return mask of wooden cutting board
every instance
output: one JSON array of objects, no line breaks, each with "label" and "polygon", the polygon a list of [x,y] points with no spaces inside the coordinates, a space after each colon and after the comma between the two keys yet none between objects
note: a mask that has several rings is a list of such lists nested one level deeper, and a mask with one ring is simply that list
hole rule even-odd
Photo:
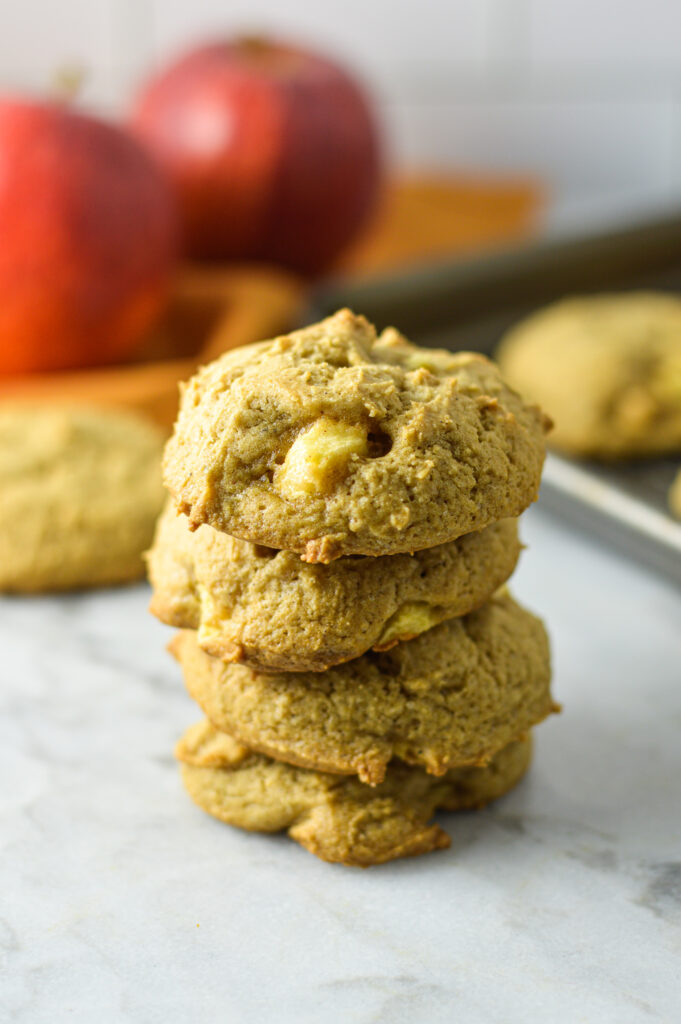
[{"label": "wooden cutting board", "polygon": [[338,268],[345,273],[380,273],[471,252],[527,236],[537,230],[543,202],[543,191],[538,182],[523,180],[506,181],[462,176],[417,176],[389,184],[375,220],[369,231],[348,253]]},{"label": "wooden cutting board", "polygon": [[[178,382],[190,376],[197,367],[231,348],[281,333],[300,321],[311,285],[282,270],[252,266],[223,265],[219,266],[185,266],[180,271],[166,316],[141,348],[134,363],[112,367],[14,377],[0,377],[0,401],[55,402],[125,407],[145,413],[170,430],[177,406]],[[390,184],[372,227],[336,269],[344,275],[366,275],[483,248],[533,233],[541,206],[541,191],[534,183],[489,181],[419,176]]]},{"label": "wooden cutting board", "polygon": [[155,331],[145,342],[133,363],[73,371],[5,377],[0,376],[0,401],[31,403],[53,402],[127,408],[148,415],[165,428],[170,429],[177,409],[178,383],[188,378],[199,365],[238,345],[280,333],[296,320],[305,301],[306,289],[302,281],[282,271],[267,268],[234,266],[206,267],[185,266],[180,270],[167,312]]}]

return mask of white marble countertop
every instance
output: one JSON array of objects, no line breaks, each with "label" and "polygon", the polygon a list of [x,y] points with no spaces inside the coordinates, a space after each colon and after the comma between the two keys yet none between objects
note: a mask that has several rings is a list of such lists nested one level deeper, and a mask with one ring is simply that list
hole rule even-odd
[{"label": "white marble countertop", "polygon": [[555,691],[566,711],[540,727],[532,774],[513,794],[482,813],[447,817],[453,843],[451,850],[366,871],[325,865],[285,838],[243,834],[206,817],[185,796],[171,754],[174,740],[199,715],[182,690],[178,670],[163,649],[170,633],[146,614],[146,587],[50,599],[0,600],[0,1020],[16,1022],[219,1022],[258,1024],[421,1024],[524,1024],[534,1018],[556,1024],[679,1021],[681,1008],[681,600],[677,589],[595,546],[536,509],[526,517],[524,536],[529,545],[513,587],[519,597],[547,618],[555,651]]}]

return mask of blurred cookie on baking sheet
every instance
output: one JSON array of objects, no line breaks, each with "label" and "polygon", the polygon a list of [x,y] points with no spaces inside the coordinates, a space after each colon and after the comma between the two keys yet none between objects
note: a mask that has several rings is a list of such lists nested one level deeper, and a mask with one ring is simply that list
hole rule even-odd
[{"label": "blurred cookie on baking sheet", "polygon": [[511,329],[501,341],[496,355],[506,380],[528,397],[540,403],[555,422],[550,439],[552,446],[573,455],[602,458],[651,456],[681,451],[681,298],[668,293],[630,292],[567,299],[538,311]]}]

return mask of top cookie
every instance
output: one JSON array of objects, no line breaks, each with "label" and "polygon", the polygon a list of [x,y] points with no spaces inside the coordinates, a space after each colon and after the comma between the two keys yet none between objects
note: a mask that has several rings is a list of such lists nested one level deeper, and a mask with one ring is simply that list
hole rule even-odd
[{"label": "top cookie", "polygon": [[116,411],[59,407],[5,406],[0,412],[0,590],[32,592],[121,583],[144,576],[143,550],[148,547],[164,497],[161,479],[162,434],[153,424],[138,417]]},{"label": "top cookie", "polygon": [[510,383],[541,404],[556,421],[550,442],[567,453],[608,458],[664,453],[681,450],[681,301],[672,295],[634,292],[569,299],[540,311],[513,328],[502,341],[498,354],[503,373]]},{"label": "top cookie", "polygon": [[185,387],[174,435],[166,446],[165,483],[193,529],[204,523],[234,536],[274,548],[296,551],[308,562],[326,562],[348,554],[379,555],[413,551],[443,543],[503,518],[518,516],[537,495],[544,454],[545,416],[504,385],[495,366],[481,355],[417,348],[390,328],[379,336],[365,319],[345,309],[327,320],[292,334],[230,352],[198,372]]}]

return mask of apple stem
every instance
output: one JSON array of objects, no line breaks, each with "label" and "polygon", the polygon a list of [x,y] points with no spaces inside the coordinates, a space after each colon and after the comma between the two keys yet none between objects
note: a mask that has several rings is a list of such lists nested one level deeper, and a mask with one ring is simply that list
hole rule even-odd
[{"label": "apple stem", "polygon": [[72,63],[63,65],[57,68],[52,75],[51,91],[55,99],[65,104],[72,104],[79,98],[89,74],[85,66],[81,64]]},{"label": "apple stem", "polygon": [[271,45],[266,39],[261,36],[255,35],[240,36],[236,42],[236,46],[238,50],[249,56],[259,57],[272,49]]}]

